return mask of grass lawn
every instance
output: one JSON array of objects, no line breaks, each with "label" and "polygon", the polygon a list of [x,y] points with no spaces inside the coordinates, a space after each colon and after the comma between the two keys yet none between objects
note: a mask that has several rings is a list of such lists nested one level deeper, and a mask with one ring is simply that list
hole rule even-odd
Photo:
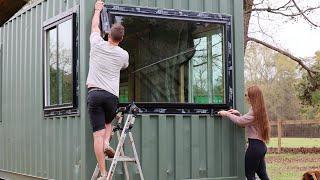
[{"label": "grass lawn", "polygon": [[314,169],[320,169],[320,154],[266,154],[267,171],[270,179],[275,180],[300,180],[302,176],[306,171]]},{"label": "grass lawn", "polygon": [[[293,147],[291,148],[300,147],[307,147],[305,148],[312,147],[320,147],[320,138],[281,138],[281,146],[284,147]],[[271,147],[277,147],[278,143],[277,138],[271,138],[271,139],[268,145],[266,146]]]}]

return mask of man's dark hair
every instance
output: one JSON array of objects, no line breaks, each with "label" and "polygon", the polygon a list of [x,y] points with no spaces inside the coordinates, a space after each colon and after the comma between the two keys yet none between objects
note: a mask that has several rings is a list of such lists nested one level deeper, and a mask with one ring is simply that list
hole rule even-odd
[{"label": "man's dark hair", "polygon": [[113,24],[111,28],[110,33],[112,40],[119,42],[121,41],[124,35],[124,28],[121,24],[117,23],[115,24]]}]

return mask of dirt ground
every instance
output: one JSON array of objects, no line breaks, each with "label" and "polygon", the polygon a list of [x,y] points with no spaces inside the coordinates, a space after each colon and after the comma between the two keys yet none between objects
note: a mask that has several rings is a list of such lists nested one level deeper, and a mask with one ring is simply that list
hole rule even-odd
[{"label": "dirt ground", "polygon": [[[320,154],[320,148],[318,147],[307,148],[303,147],[295,148],[289,148],[285,147],[287,148],[281,148],[281,152],[284,153],[294,153],[311,154]],[[268,152],[271,153],[277,153],[277,148],[268,148]]]}]

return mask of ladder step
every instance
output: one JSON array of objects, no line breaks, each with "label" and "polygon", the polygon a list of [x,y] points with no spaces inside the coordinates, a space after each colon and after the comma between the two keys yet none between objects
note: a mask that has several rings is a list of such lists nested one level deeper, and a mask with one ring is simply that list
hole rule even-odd
[{"label": "ladder step", "polygon": [[[137,161],[133,158],[125,156],[120,156],[118,159],[118,161],[127,162],[135,162]],[[114,159],[112,158],[106,158],[106,160],[111,161]]]}]

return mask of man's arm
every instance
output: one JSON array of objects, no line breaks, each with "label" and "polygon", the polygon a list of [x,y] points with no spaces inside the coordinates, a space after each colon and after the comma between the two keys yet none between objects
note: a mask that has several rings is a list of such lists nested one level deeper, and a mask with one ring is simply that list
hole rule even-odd
[{"label": "man's arm", "polygon": [[93,14],[92,23],[92,29],[91,33],[96,32],[100,34],[100,30],[99,26],[100,20],[100,13],[103,8],[104,4],[104,2],[100,0],[98,0],[95,5],[94,16]]},{"label": "man's arm", "polygon": [[122,70],[126,69],[129,65],[129,56],[128,52],[126,52],[124,60],[125,60],[123,65],[121,69]]}]

